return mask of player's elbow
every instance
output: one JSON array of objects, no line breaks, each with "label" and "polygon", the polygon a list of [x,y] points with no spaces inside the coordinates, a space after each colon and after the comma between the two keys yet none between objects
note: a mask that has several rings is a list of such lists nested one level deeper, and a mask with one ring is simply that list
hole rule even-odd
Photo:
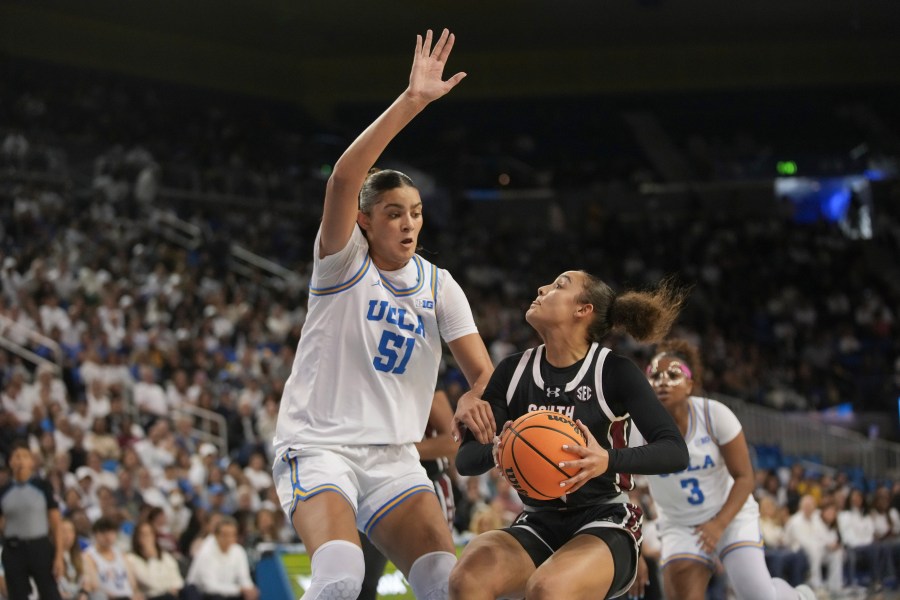
[{"label": "player's elbow", "polygon": [[685,440],[680,436],[675,440],[676,447],[672,454],[674,459],[677,464],[673,470],[673,472],[681,471],[687,469],[690,465],[689,461],[690,459],[689,452]]}]

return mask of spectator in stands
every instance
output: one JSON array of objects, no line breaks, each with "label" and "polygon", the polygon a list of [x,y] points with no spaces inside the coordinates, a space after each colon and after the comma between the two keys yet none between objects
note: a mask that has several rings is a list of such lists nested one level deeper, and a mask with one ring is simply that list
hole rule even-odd
[{"label": "spectator in stands", "polygon": [[844,588],[844,566],[846,553],[844,545],[841,539],[838,527],[838,509],[835,500],[827,500],[821,507],[819,514],[821,520],[825,527],[825,534],[823,542],[824,555],[823,564],[827,572],[827,581],[826,586],[831,595],[839,595]]},{"label": "spectator in stands", "polygon": [[155,537],[157,542],[161,549],[177,557],[179,556],[177,544],[177,540],[170,526],[167,510],[157,506],[152,506],[147,509],[143,521],[149,524],[153,527]]},{"label": "spectator in stands", "polygon": [[101,377],[95,377],[88,382],[85,398],[89,418],[97,419],[98,418],[105,418],[110,412],[110,401],[106,384]]},{"label": "spectator in stands", "polygon": [[[772,576],[784,579],[793,586],[801,585],[806,579],[805,575],[808,565],[807,557],[802,550],[791,548],[787,540],[785,524],[781,517],[781,512],[774,499],[770,496],[764,496],[759,499],[760,521],[760,528],[765,546],[766,563]],[[814,582],[809,583],[815,589],[818,585]]]},{"label": "spectator in stands", "polygon": [[140,523],[135,527],[132,538],[131,552],[126,557],[134,574],[138,590],[145,596],[146,600],[177,600],[184,584],[178,564],[172,554],[162,549],[154,526],[145,521]]},{"label": "spectator in stands", "polygon": [[89,578],[85,569],[81,546],[80,546],[74,523],[69,519],[64,519],[61,524],[62,549],[65,564],[63,574],[57,579],[62,600],[90,600],[90,593],[96,588],[96,582]]},{"label": "spectator in stands", "polygon": [[246,546],[251,547],[263,542],[275,543],[287,541],[282,538],[282,528],[279,519],[284,520],[280,512],[267,508],[262,508],[255,513],[252,534],[248,538]]},{"label": "spectator in stands", "polygon": [[8,413],[14,429],[20,434],[25,432],[27,426],[32,422],[35,406],[30,395],[26,393],[25,387],[27,374],[24,369],[18,368],[13,370],[10,378],[6,383],[0,396],[0,402],[4,411]]},{"label": "spectator in stands", "polygon": [[166,417],[170,408],[165,391],[157,382],[156,372],[152,365],[140,365],[140,380],[135,384],[133,392],[134,403],[141,415],[142,424],[146,427],[161,417]]},{"label": "spectator in stands", "polygon": [[60,378],[56,376],[56,368],[51,364],[43,361],[37,368],[35,372],[35,380],[30,391],[35,398],[41,403],[46,405],[53,404],[66,408],[68,407],[68,396],[64,383]]},{"label": "spectator in stands", "polygon": [[144,502],[140,493],[134,484],[134,476],[133,472],[120,466],[118,473],[118,486],[113,493],[116,504],[121,508],[128,521],[135,522],[139,515],[141,507]]},{"label": "spectator in stands", "polygon": [[270,469],[267,468],[265,456],[260,452],[254,452],[250,457],[247,467],[244,468],[244,473],[247,479],[254,489],[259,493],[263,492],[274,484]]},{"label": "spectator in stands", "polygon": [[836,547],[829,547],[830,535],[817,510],[817,500],[811,495],[806,495],[801,498],[799,510],[787,520],[784,530],[784,540],[787,546],[796,551],[802,551],[808,560],[809,570],[809,585],[816,591],[823,589],[822,572],[823,565],[827,567],[830,576],[832,580],[841,573],[843,557],[843,553],[839,543]]},{"label": "spectator in stands", "polygon": [[898,575],[897,570],[900,566],[900,510],[891,506],[891,491],[885,486],[880,486],[875,490],[870,512],[874,525],[875,544],[880,546],[886,565],[885,580],[889,579],[896,584]]},{"label": "spectator in stands", "polygon": [[97,582],[97,590],[111,600],[119,599],[144,600],[144,596],[137,588],[133,572],[122,551],[117,547],[118,527],[116,521],[102,516],[93,524],[94,543],[84,553],[86,568],[90,578]]},{"label": "spectator in stands", "polygon": [[259,594],[251,579],[249,565],[246,551],[237,542],[238,529],[236,521],[230,517],[222,517],[215,526],[213,539],[208,543],[202,543],[198,552],[193,558],[186,580],[188,584],[194,586],[202,596],[203,600],[257,600]]},{"label": "spectator in stands", "polygon": [[865,565],[870,576],[870,584],[873,589],[880,589],[885,571],[885,556],[880,546],[875,543],[875,522],[868,510],[865,496],[861,490],[853,489],[847,499],[844,509],[839,512],[837,521],[841,539],[847,551],[849,565],[848,572],[851,585],[859,583],[860,566]]}]

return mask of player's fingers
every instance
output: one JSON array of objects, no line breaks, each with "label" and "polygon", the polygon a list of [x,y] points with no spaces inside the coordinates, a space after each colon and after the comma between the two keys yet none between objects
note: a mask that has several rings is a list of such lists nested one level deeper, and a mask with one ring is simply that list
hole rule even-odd
[{"label": "player's fingers", "polygon": [[414,53],[414,60],[418,58],[418,57],[422,52],[423,43],[423,39],[421,35],[417,33],[416,39],[416,43]]},{"label": "player's fingers", "polygon": [[445,63],[448,59],[455,42],[455,35],[450,32],[446,39],[444,44],[441,48],[440,53],[437,58],[440,62]]},{"label": "player's fingers", "polygon": [[451,434],[454,441],[458,443],[462,438],[462,430],[461,423],[458,419],[454,418],[451,423]]},{"label": "player's fingers", "polygon": [[437,59],[438,61],[442,61],[442,53],[445,46],[450,35],[448,28],[444,28],[430,53],[430,57]]},{"label": "player's fingers", "polygon": [[447,86],[448,91],[454,87],[465,78],[467,74],[464,72],[460,72],[455,75],[449,79],[445,82]]},{"label": "player's fingers", "polygon": [[491,435],[494,435],[496,431],[496,424],[493,412],[489,404],[486,402],[481,405],[481,409],[484,421],[487,427],[490,431]]},{"label": "player's fingers", "polygon": [[574,484],[568,489],[567,493],[570,494],[577,492],[586,482],[587,481],[579,481]]},{"label": "player's fingers", "polygon": [[587,448],[577,445],[566,444],[561,446],[563,450],[579,456],[584,457],[589,456],[590,452]]},{"label": "player's fingers", "polygon": [[593,441],[595,441],[594,437],[586,425],[579,419],[575,421],[587,441],[588,445]]},{"label": "player's fingers", "polygon": [[495,430],[490,428],[488,423],[484,420],[481,414],[476,413],[473,417],[473,422],[470,426],[470,429],[481,444],[490,444]]},{"label": "player's fingers", "polygon": [[433,34],[432,29],[427,29],[426,33],[421,51],[421,55],[425,57],[429,56],[431,49]]}]

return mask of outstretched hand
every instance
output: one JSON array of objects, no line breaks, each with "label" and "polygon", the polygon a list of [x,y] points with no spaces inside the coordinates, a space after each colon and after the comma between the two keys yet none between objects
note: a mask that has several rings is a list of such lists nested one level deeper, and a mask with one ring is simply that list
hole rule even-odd
[{"label": "outstretched hand", "polygon": [[416,45],[412,67],[409,80],[408,94],[415,99],[428,103],[433,101],[445,95],[466,76],[466,72],[459,72],[445,81],[443,77],[443,70],[455,42],[455,36],[445,28],[432,48],[433,31],[429,29],[426,34],[424,40],[421,35],[417,35]]},{"label": "outstretched hand", "polygon": [[572,478],[563,481],[561,485],[567,489],[567,493],[573,493],[579,489],[591,479],[604,473],[608,470],[609,455],[605,448],[601,447],[588,428],[578,419],[576,424],[584,435],[587,442],[586,447],[571,444],[563,445],[563,449],[579,456],[580,458],[559,463],[561,468],[568,469],[573,467],[580,469]]}]

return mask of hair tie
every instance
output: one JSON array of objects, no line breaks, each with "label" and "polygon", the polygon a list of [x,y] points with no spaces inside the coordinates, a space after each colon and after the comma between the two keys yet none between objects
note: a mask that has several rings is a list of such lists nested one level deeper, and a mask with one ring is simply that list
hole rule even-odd
[{"label": "hair tie", "polygon": [[618,295],[614,293],[608,305],[606,316],[607,323],[608,323],[611,329],[614,324],[614,320],[615,316],[614,314],[614,310]]}]

